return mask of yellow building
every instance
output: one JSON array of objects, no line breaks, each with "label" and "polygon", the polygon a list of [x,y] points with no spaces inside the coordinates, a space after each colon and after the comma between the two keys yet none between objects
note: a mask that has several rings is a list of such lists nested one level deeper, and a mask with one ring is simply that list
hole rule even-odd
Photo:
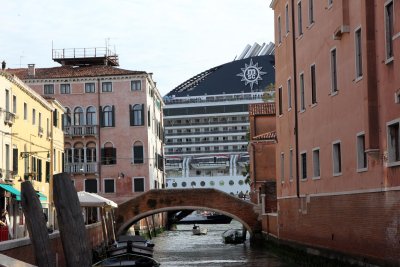
[{"label": "yellow building", "polygon": [[31,89],[16,77],[0,70],[0,126],[0,143],[1,147],[0,160],[1,177],[0,182],[0,209],[7,208],[9,215],[8,222],[10,238],[18,238],[26,235],[26,229],[20,203],[20,196],[21,182],[29,180],[37,192],[43,208],[49,219],[49,224],[54,224],[54,220],[51,190],[53,174],[62,172],[63,145],[64,141],[61,126],[61,119],[64,109],[59,102],[53,99],[45,99]]}]

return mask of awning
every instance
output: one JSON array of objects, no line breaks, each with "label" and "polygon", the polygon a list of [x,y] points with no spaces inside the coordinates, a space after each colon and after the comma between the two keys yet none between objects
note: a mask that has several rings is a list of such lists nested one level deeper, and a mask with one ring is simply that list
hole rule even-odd
[{"label": "awning", "polygon": [[111,200],[108,199],[94,193],[84,192],[86,191],[81,191],[77,193],[78,195],[79,201],[81,206],[84,207],[106,207],[117,208],[118,206],[116,203]]},{"label": "awning", "polygon": [[36,192],[41,202],[42,201],[47,201],[47,196],[42,193],[38,191]]},{"label": "awning", "polygon": [[10,185],[6,184],[0,184],[0,187],[7,191],[16,196],[16,200],[20,201],[21,199],[21,195],[20,191],[19,191]]}]

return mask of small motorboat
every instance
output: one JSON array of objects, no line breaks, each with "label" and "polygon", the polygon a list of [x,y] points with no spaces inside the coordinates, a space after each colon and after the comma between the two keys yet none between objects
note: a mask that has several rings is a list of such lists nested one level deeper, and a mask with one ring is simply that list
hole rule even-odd
[{"label": "small motorboat", "polygon": [[107,250],[107,256],[109,257],[116,256],[121,254],[130,253],[151,257],[153,256],[153,251],[154,243],[152,243],[141,236],[137,236],[121,235],[123,236],[119,236],[118,241],[112,246]]},{"label": "small motorboat", "polygon": [[226,231],[222,233],[222,236],[224,243],[229,244],[239,244],[244,242],[245,241],[244,238],[243,233],[241,230],[231,229],[230,230],[226,230]]},{"label": "small motorboat", "polygon": [[200,228],[200,226],[194,225],[192,231],[194,236],[195,235],[206,235],[208,231],[208,229],[206,228]]},{"label": "small motorboat", "polygon": [[151,257],[146,256],[137,254],[129,253],[123,253],[125,254],[116,255],[118,256],[109,257],[96,263],[91,266],[96,267],[112,267],[116,266],[125,267],[157,267],[161,264]]}]

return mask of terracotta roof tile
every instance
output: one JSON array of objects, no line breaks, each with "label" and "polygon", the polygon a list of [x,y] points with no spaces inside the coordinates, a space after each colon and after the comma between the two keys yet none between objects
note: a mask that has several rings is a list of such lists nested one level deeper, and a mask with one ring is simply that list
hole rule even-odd
[{"label": "terracotta roof tile", "polygon": [[255,136],[254,138],[253,136],[253,140],[276,140],[276,131],[273,131],[269,132]]},{"label": "terracotta roof tile", "polygon": [[249,114],[250,116],[261,115],[275,115],[276,113],[275,107],[275,103],[259,103],[255,104],[250,104],[249,107]]},{"label": "terracotta roof tile", "polygon": [[46,68],[35,68],[35,77],[30,77],[28,74],[28,68],[10,69],[5,70],[9,73],[14,74],[22,80],[27,79],[41,79],[64,78],[92,77],[104,76],[125,75],[145,74],[145,71],[137,71],[127,70],[109,66],[99,65],[101,66],[82,66],[78,67],[70,66],[65,66]]}]

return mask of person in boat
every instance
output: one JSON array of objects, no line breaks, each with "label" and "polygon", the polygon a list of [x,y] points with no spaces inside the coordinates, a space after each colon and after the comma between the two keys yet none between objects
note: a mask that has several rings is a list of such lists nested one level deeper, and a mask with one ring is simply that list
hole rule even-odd
[{"label": "person in boat", "polygon": [[199,226],[194,225],[193,228],[193,229],[197,229]]}]

